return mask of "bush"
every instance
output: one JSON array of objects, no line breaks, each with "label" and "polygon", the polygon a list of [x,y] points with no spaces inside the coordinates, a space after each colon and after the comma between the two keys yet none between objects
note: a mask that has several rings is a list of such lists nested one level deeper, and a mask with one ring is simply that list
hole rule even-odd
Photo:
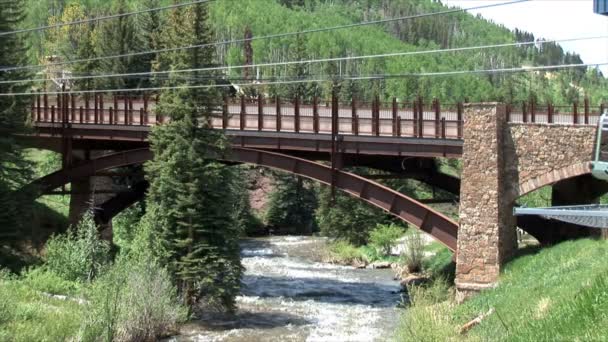
[{"label": "bush", "polygon": [[397,341],[447,341],[454,340],[455,325],[452,319],[452,314],[455,304],[450,298],[452,296],[448,283],[442,279],[438,279],[427,287],[421,286],[416,286],[408,287],[409,308],[403,315],[397,333]]},{"label": "bush", "polygon": [[176,290],[172,283],[168,272],[151,259],[138,261],[134,259],[122,258],[96,281],[90,294],[91,306],[80,335],[83,340],[130,341],[148,341],[155,340],[167,333],[186,317],[186,311],[179,303]]},{"label": "bush", "polygon": [[360,249],[351,244],[346,241],[339,240],[331,244],[329,249],[330,251],[330,262],[342,263],[349,264],[357,263],[366,260],[365,256]]},{"label": "bush", "polygon": [[99,274],[101,269],[108,264],[110,259],[109,254],[110,248],[109,244],[99,238],[96,224],[91,213],[84,215],[79,225],[75,228],[70,228],[66,234],[52,237],[47,243],[46,252],[46,266],[53,272],[66,280],[77,281],[90,281]]},{"label": "bush", "polygon": [[41,267],[41,268],[32,269],[27,272],[24,279],[25,284],[34,290],[47,293],[67,295],[77,293],[79,288],[78,283],[64,279],[52,271]]},{"label": "bush", "polygon": [[417,231],[413,230],[412,233],[407,236],[405,242],[405,250],[402,254],[402,262],[410,273],[420,272],[422,269],[423,260],[424,256],[424,245],[422,235]]},{"label": "bush", "polygon": [[397,244],[397,240],[402,236],[404,232],[403,228],[395,224],[391,223],[392,224],[378,224],[375,229],[370,232],[369,240],[371,245],[380,253],[384,256],[391,255],[391,249]]}]

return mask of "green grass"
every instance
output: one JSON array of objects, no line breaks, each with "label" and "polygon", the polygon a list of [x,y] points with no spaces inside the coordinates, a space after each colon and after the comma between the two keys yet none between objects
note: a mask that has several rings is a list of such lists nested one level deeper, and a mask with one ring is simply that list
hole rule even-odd
[{"label": "green grass", "polygon": [[[452,300],[438,300],[430,304],[416,305],[405,313],[397,335],[408,340],[457,340],[466,339],[486,341],[603,341],[608,340],[608,331],[604,328],[608,322],[608,241],[579,240],[567,242],[520,257],[509,263],[501,275],[499,285],[496,289],[485,291],[460,306],[454,305]],[[458,328],[480,314],[488,312],[491,307],[496,311],[465,336],[457,335]],[[424,317],[433,317],[425,322]]]},{"label": "green grass", "polygon": [[77,288],[77,284],[68,284],[62,280],[58,282],[47,275],[37,274],[18,279],[14,278],[0,278],[0,341],[66,341],[76,336],[81,323],[81,318],[84,313],[84,308],[74,301],[55,299],[42,294],[48,291],[54,292],[63,289],[67,286],[73,290]]}]

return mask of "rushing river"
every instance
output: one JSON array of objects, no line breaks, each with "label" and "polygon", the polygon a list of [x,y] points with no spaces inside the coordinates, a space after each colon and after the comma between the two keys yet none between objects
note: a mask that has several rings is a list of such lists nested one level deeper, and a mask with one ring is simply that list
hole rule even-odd
[{"label": "rushing river", "polygon": [[235,316],[225,317],[209,316],[185,325],[181,330],[181,335],[171,341],[338,341],[383,341],[391,339],[398,321],[399,285],[393,278],[392,270],[358,269],[317,262],[325,246],[324,239],[306,237],[274,237],[248,240],[242,243],[242,262],[246,269],[243,281],[242,295],[237,298],[238,312]]}]

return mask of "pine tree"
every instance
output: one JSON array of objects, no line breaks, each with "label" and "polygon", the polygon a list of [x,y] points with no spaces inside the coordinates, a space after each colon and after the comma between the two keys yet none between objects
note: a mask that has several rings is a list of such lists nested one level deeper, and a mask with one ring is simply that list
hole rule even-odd
[{"label": "pine tree", "polygon": [[[19,200],[12,195],[12,191],[18,188],[28,181],[31,176],[31,168],[24,158],[22,150],[11,135],[25,130],[25,126],[28,115],[28,108],[29,98],[21,96],[7,97],[0,97],[0,209],[0,239],[5,240],[16,237],[20,224],[20,218],[25,217],[24,213],[27,208],[26,203]],[[21,66],[26,64],[26,49],[23,43],[23,37],[16,35],[2,35],[0,39],[0,66],[5,67]],[[0,32],[5,32],[17,29],[24,16],[24,6],[22,0],[9,0],[1,2],[0,11]],[[18,93],[26,91],[29,85],[25,84],[0,84],[0,93]],[[28,74],[22,71],[0,72],[0,80],[28,79]]]},{"label": "pine tree", "polygon": [[[147,221],[157,222],[164,250],[159,252],[173,275],[187,304],[192,305],[200,301],[217,308],[234,309],[234,299],[239,290],[242,269],[239,257],[238,239],[240,235],[233,212],[236,200],[233,191],[234,173],[229,167],[211,160],[219,153],[225,153],[226,145],[224,135],[209,128],[210,119],[217,111],[218,100],[222,97],[217,90],[205,87],[197,89],[183,89],[167,90],[161,94],[157,109],[159,113],[170,116],[171,122],[155,129],[150,138],[154,159],[145,166],[150,185],[147,207],[153,218]],[[211,41],[212,35],[207,23],[207,6],[199,4],[195,6],[173,10],[162,38],[165,47],[201,44]],[[176,51],[162,55],[159,61],[163,69],[201,68],[213,64],[213,48],[201,48],[184,51]],[[193,77],[172,76],[163,84],[201,86],[214,84],[214,73],[194,73]]]},{"label": "pine tree", "polygon": [[[97,45],[98,55],[105,56],[130,54],[139,44],[136,29],[135,19],[131,16],[127,16],[103,22],[100,27],[100,44]],[[138,58],[133,56],[105,59],[100,61],[100,69],[105,73],[115,74],[130,73],[140,71],[142,64]],[[140,83],[140,79],[136,77],[129,78],[108,78],[99,84],[104,88],[136,88]],[[122,14],[130,11],[127,0],[112,0],[109,13]]]},{"label": "pine tree", "polygon": [[276,174],[275,189],[271,194],[266,215],[267,225],[278,228],[292,234],[299,234],[308,235],[312,233],[315,224],[313,215],[316,208],[316,196],[313,188],[300,177],[283,174]]},{"label": "pine tree", "polygon": [[[139,41],[141,45],[141,51],[158,50],[160,46],[160,34],[163,23],[163,19],[159,12],[154,11],[152,12],[144,13],[137,16],[137,21],[136,23],[139,34]],[[137,57],[139,68],[138,70],[145,72],[154,70],[154,66],[155,62],[158,58],[158,54],[154,53],[152,54],[146,54]],[[144,0],[142,5],[144,9],[160,8],[160,0]],[[145,76],[140,81],[140,87],[145,88],[154,86],[153,77],[151,76]]]},{"label": "pine tree", "polygon": [[373,207],[359,200],[337,192],[333,202],[330,187],[322,187],[319,192],[318,196],[319,200],[318,208],[315,213],[318,226],[319,226],[321,235],[333,238],[345,240],[355,245],[363,245],[368,242],[369,232],[379,223],[383,223],[386,216],[381,210]]}]

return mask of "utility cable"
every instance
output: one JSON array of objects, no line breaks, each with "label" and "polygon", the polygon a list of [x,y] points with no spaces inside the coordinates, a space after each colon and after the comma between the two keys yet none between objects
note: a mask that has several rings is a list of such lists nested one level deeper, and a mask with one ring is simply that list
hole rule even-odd
[{"label": "utility cable", "polygon": [[381,80],[412,77],[425,77],[450,76],[472,74],[490,74],[507,73],[526,72],[546,70],[565,69],[601,66],[608,65],[608,62],[584,64],[586,63],[577,64],[557,65],[530,67],[525,67],[494,69],[468,70],[416,73],[389,74],[379,75],[353,76],[342,77],[341,79],[323,77],[323,78],[257,83],[224,84],[168,86],[131,89],[126,88],[120,89],[107,89],[89,90],[41,92],[4,93],[0,93],[0,97],[42,95],[79,94],[112,93],[141,92],[186,89],[199,89],[222,88],[237,86],[241,87],[252,86],[285,85],[289,84],[310,83],[338,81]]},{"label": "utility cable", "polygon": [[[71,81],[112,78],[124,78],[137,76],[167,75],[172,74],[229,70],[293,65],[302,64],[327,63],[332,62],[371,59],[391,57],[399,57],[454,52],[511,47],[516,46],[524,46],[536,44],[540,45],[559,42],[569,42],[585,40],[604,39],[608,38],[608,35],[594,36],[551,40],[543,41],[532,41],[511,43],[495,44],[455,48],[400,52],[371,55],[353,56],[329,58],[305,60],[254,64],[248,65],[222,66],[202,68],[196,68],[172,70],[114,74],[104,74],[77,76],[69,77],[65,79]],[[38,78],[36,79],[12,80],[0,81],[0,84],[9,84],[22,83],[41,82],[48,81],[50,78]]]},{"label": "utility cable", "polygon": [[24,70],[43,68],[51,66],[58,66],[78,63],[98,61],[100,60],[120,58],[153,54],[200,48],[213,47],[240,43],[261,40],[290,37],[306,34],[326,32],[336,30],[366,26],[386,23],[420,18],[468,11],[508,5],[531,1],[532,0],[518,0],[509,2],[477,6],[466,8],[460,8],[428,13],[369,21],[345,25],[306,30],[300,31],[267,35],[241,39],[229,40],[211,43],[184,46],[180,47],[160,49],[98,57],[60,62],[43,65],[34,65],[0,68],[0,72]]},{"label": "utility cable", "polygon": [[211,2],[216,0],[197,0],[191,2],[176,4],[168,6],[154,8],[130,12],[84,19],[69,22],[65,23],[61,23],[33,28],[10,31],[0,32],[0,36],[4,36],[22,33],[34,32],[57,28],[66,26],[70,26],[113,19],[136,15],[179,8],[187,6]]}]

